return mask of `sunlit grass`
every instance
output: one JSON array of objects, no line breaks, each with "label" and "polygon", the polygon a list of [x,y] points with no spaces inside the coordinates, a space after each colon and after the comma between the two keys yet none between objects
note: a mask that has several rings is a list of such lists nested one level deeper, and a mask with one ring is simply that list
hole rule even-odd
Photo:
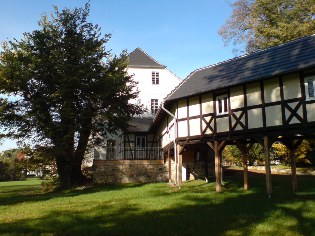
[{"label": "sunlit grass", "polygon": [[183,187],[179,189],[166,183],[148,184],[101,185],[92,187],[88,189],[49,193],[43,193],[40,187],[41,181],[36,179],[14,182],[0,182],[0,235],[7,235],[25,234],[30,235],[312,235],[315,231],[315,176],[299,176],[299,193],[295,194],[291,192],[290,176],[273,176],[273,187],[274,193],[271,199],[266,196],[264,175],[251,175],[250,180],[250,191],[244,192],[242,188],[242,176],[226,177],[225,181],[224,192],[219,194],[215,192],[215,186],[213,182],[207,183],[199,180],[184,183]]}]

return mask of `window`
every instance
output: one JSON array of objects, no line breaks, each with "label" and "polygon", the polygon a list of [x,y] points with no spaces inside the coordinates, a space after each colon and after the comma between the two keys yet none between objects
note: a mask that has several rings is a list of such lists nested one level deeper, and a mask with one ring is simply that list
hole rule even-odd
[{"label": "window", "polygon": [[155,85],[159,84],[159,72],[152,72],[152,84],[157,84]]},{"label": "window", "polygon": [[315,99],[314,85],[315,77],[315,76],[310,76],[305,78],[305,87],[306,99]]},{"label": "window", "polygon": [[146,137],[144,136],[136,136],[136,148],[138,149],[142,149],[146,147]]},{"label": "window", "polygon": [[315,99],[314,85],[315,77],[314,75],[312,76],[305,77],[305,82],[304,80],[305,87],[306,99]]},{"label": "window", "polygon": [[228,95],[219,95],[221,96],[217,96],[217,115],[224,114],[228,113]]},{"label": "window", "polygon": [[107,141],[107,153],[106,151],[107,158],[105,159],[110,160],[115,159],[116,147],[116,141],[111,139],[110,139],[108,140]]},{"label": "window", "polygon": [[158,99],[151,99],[151,110],[152,114],[156,114],[158,110],[158,104],[159,106],[158,101]]}]

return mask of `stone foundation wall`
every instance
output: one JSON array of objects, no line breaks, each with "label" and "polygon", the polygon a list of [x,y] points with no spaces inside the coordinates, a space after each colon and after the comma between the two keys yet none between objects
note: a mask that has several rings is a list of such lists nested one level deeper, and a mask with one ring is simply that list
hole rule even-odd
[{"label": "stone foundation wall", "polygon": [[[205,165],[204,161],[196,161],[198,162],[183,163],[183,165],[186,169],[186,171],[187,177],[186,175],[187,180],[199,179],[203,179],[206,177],[205,174]],[[210,164],[208,162],[208,174],[207,178],[214,176],[214,167]]]},{"label": "stone foundation wall", "polygon": [[164,182],[168,181],[168,165],[167,161],[164,165],[164,160],[94,160],[93,164],[94,166],[94,171],[93,178],[95,183],[134,183],[157,182]]}]

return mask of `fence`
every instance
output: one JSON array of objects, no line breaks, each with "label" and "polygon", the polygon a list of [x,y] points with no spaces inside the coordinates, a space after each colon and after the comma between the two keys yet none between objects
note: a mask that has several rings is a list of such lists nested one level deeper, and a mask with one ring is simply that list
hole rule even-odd
[{"label": "fence", "polygon": [[94,149],[94,159],[97,160],[159,160],[163,159],[163,149],[161,148],[156,147],[134,148],[112,147],[104,147],[106,148],[98,149]]}]

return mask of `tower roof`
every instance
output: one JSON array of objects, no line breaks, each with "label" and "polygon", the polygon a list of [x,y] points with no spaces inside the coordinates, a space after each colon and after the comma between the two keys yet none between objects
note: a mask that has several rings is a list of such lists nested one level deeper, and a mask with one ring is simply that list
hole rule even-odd
[{"label": "tower roof", "polygon": [[137,48],[129,54],[129,67],[144,68],[160,68],[162,69],[167,67],[163,65],[158,62],[150,56],[140,48],[139,47]]}]

